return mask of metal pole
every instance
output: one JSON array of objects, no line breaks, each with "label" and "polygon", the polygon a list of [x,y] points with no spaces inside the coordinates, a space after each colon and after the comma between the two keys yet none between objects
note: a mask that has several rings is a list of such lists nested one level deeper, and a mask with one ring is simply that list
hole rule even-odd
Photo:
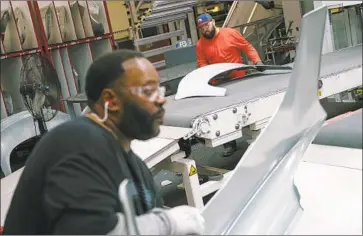
[{"label": "metal pole", "polygon": [[191,39],[193,43],[194,46],[197,43],[198,39],[198,37],[196,27],[194,16],[193,12],[190,13],[188,13],[189,29],[190,29]]}]

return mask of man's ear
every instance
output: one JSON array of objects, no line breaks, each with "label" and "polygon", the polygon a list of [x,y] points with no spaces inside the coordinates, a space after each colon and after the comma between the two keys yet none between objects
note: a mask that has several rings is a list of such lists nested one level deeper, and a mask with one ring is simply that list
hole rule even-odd
[{"label": "man's ear", "polygon": [[102,91],[102,100],[105,105],[107,101],[108,103],[108,110],[113,112],[117,112],[117,111],[121,110],[121,106],[122,106],[121,102],[119,98],[113,89],[111,89],[107,88]]}]

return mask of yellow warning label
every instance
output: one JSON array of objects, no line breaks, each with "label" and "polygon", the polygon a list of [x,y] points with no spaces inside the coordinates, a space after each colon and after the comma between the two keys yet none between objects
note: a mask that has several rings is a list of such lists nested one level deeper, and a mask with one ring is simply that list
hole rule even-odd
[{"label": "yellow warning label", "polygon": [[189,172],[189,176],[193,176],[193,175],[197,174],[197,170],[195,166],[191,165]]},{"label": "yellow warning label", "polygon": [[322,96],[322,93],[319,89],[318,91],[318,95],[319,97]]}]

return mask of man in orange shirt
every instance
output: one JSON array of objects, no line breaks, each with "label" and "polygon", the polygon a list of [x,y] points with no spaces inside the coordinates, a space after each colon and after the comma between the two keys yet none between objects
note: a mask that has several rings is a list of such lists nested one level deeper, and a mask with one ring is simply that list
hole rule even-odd
[{"label": "man in orange shirt", "polygon": [[[215,26],[215,22],[211,15],[207,13],[205,13],[198,16],[197,20],[197,24],[202,36],[197,43],[196,47],[197,61],[197,66],[201,67],[212,64],[221,63],[243,63],[241,52],[245,53],[252,62],[257,65],[263,65],[263,64],[256,50],[237,30],[230,28],[219,28]],[[224,145],[225,150],[222,156],[230,156],[236,151],[237,147],[236,140],[225,144]],[[239,79],[245,76],[246,72],[245,70],[236,70],[228,74],[228,79]],[[214,84],[217,84],[217,81],[210,81]]]}]

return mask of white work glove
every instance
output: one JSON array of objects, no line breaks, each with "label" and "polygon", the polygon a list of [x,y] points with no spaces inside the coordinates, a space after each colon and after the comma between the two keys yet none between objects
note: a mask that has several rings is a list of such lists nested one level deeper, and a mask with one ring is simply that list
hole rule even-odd
[{"label": "white work glove", "polygon": [[203,234],[205,225],[204,224],[205,222],[203,218],[199,209],[184,205],[186,206],[180,206],[169,209],[164,211],[165,215],[170,220],[171,235],[199,235]]}]

